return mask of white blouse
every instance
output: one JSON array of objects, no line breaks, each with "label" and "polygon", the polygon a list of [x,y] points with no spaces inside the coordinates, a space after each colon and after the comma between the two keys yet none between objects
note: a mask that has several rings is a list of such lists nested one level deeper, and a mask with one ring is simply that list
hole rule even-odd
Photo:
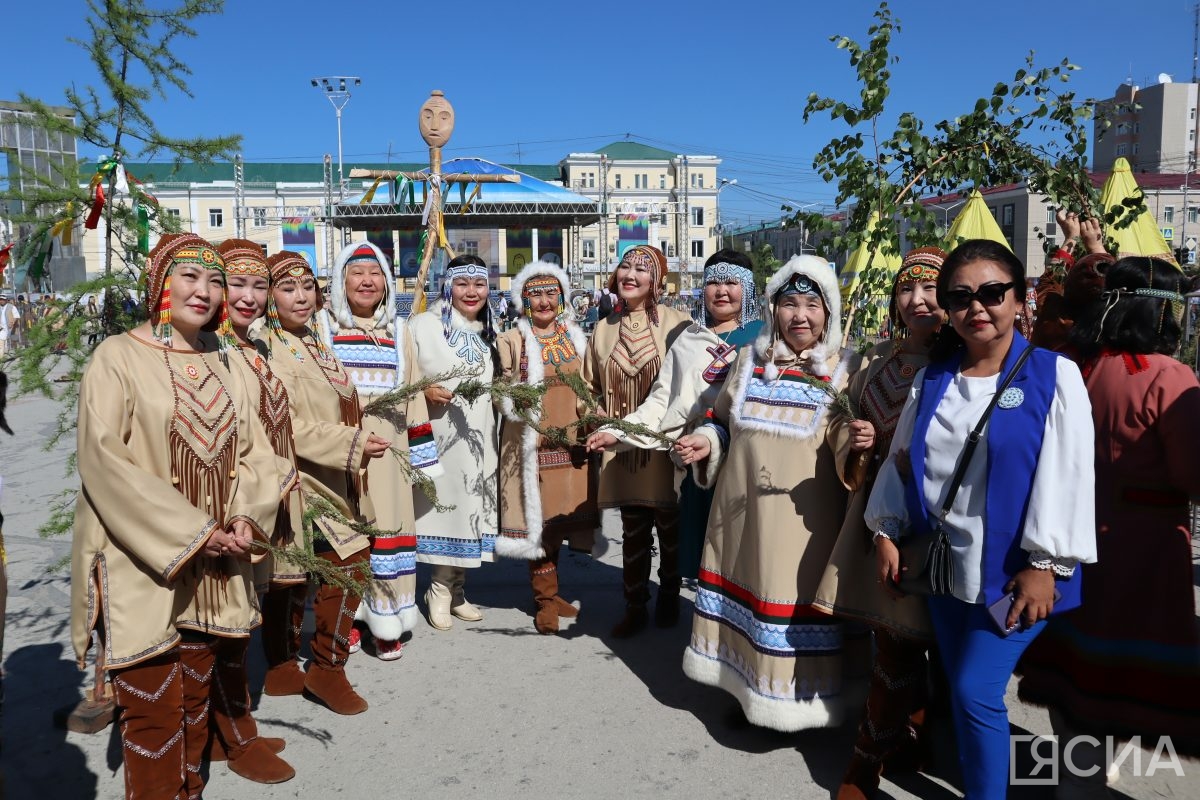
[{"label": "white blouse", "polygon": [[[1077,365],[1064,357],[1056,360],[1056,382],[1022,533],[1021,547],[1029,553],[1030,562],[1064,576],[1071,575],[1077,562],[1092,563],[1096,561],[1094,483],[1094,429],[1089,398]],[[967,377],[959,373],[951,380],[935,411],[928,430],[923,496],[927,509],[940,511],[968,437],[998,388],[999,376]],[[986,427],[944,524],[949,533],[955,562],[954,596],[966,602],[981,603],[984,524],[987,490],[987,435]],[[923,369],[916,377],[897,427],[888,458],[879,473],[864,513],[869,530],[902,537],[910,528],[903,480],[895,464],[895,451],[910,447],[924,373]]]}]

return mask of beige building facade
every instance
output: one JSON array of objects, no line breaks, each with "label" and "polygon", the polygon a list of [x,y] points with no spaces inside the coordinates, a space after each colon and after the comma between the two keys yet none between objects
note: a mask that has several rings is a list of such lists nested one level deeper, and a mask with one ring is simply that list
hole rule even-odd
[{"label": "beige building facade", "polygon": [[[1100,104],[1093,136],[1093,169],[1107,172],[1118,157],[1126,157],[1135,173],[1184,173],[1196,168],[1200,144],[1197,140],[1197,112],[1199,83],[1173,83],[1164,75],[1157,84],[1143,88],[1129,83],[1121,85],[1110,99]],[[1107,128],[1103,128],[1102,119],[1111,123]]]}]

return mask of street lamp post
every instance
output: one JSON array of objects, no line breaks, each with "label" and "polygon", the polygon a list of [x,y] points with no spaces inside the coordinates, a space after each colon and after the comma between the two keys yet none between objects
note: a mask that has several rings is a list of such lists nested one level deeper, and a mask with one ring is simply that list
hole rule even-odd
[{"label": "street lamp post", "polygon": [[723,245],[723,226],[720,208],[720,197],[721,191],[730,186],[737,185],[738,180],[723,178],[719,180],[719,185],[716,193],[715,206],[716,225],[717,235],[717,250],[722,249]]},{"label": "street lamp post", "polygon": [[335,109],[337,124],[338,148],[338,168],[339,200],[344,198],[343,151],[342,144],[342,111],[352,97],[349,87],[362,85],[361,78],[353,76],[325,76],[311,79],[311,85],[322,90]]},{"label": "street lamp post", "polygon": [[[794,213],[798,213],[804,211],[805,209],[820,205],[820,201],[804,204],[789,204],[787,208]],[[799,255],[804,255],[804,251],[806,244],[806,226],[803,218],[801,218],[800,225],[800,251]]]}]

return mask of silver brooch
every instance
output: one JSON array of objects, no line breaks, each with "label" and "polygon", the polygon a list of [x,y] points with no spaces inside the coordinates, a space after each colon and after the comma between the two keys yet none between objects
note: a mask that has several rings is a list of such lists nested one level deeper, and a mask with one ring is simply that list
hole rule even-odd
[{"label": "silver brooch", "polygon": [[1007,389],[1002,393],[997,405],[1003,409],[1010,410],[1016,408],[1022,404],[1024,400],[1024,393],[1022,389],[1013,387]]}]

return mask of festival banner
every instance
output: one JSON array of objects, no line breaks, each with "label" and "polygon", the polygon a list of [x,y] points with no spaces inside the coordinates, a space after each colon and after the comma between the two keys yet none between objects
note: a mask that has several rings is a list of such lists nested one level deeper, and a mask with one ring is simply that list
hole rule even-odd
[{"label": "festival banner", "polygon": [[508,275],[515,275],[527,264],[533,260],[532,229],[526,228],[507,228],[506,233],[506,262]]},{"label": "festival banner", "polygon": [[558,228],[550,229],[538,228],[538,259],[551,262],[561,267],[564,261],[563,230]]},{"label": "festival banner", "polygon": [[387,259],[388,263],[387,267],[394,275],[395,271],[395,262],[396,250],[394,242],[394,231],[390,229],[385,230],[375,230],[367,231],[367,241],[379,248]]},{"label": "festival banner", "polygon": [[318,267],[315,231],[313,217],[291,217],[282,219],[282,237],[283,249],[297,253],[304,257],[316,275],[326,275]]},{"label": "festival banner", "polygon": [[398,230],[397,235],[397,241],[395,255],[395,261],[398,277],[407,278],[416,278],[419,272],[420,256],[421,230]]},{"label": "festival banner", "polygon": [[649,216],[644,214],[623,214],[618,216],[618,248],[617,255],[618,261],[630,249],[636,246],[649,244]]}]

